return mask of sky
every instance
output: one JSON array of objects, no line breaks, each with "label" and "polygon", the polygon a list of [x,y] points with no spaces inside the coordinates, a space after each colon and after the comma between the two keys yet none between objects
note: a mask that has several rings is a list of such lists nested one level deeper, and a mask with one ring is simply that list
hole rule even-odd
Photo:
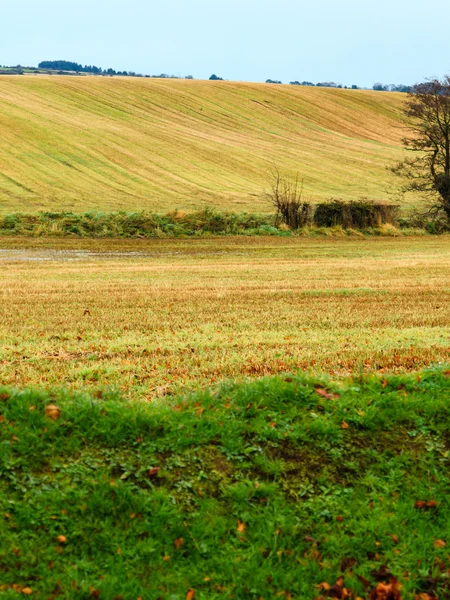
[{"label": "sky", "polygon": [[147,74],[165,73],[204,79],[214,73],[226,79],[241,81],[264,81],[269,78],[288,82],[293,80],[318,82],[331,81],[345,85],[372,86],[374,82],[412,84],[430,77],[450,73],[450,1],[435,0],[432,4],[422,0],[120,0],[15,0],[2,2],[2,31],[0,35],[0,65],[36,66],[42,60],[67,60]]}]

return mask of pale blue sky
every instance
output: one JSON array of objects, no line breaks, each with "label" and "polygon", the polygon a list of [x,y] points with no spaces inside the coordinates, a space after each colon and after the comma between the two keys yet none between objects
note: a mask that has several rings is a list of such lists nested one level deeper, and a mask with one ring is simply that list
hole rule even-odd
[{"label": "pale blue sky", "polygon": [[0,64],[36,65],[41,60],[65,59],[98,66],[154,74],[164,72],[206,78],[213,73],[232,80],[262,81],[266,79],[327,81],[371,87],[374,82],[410,84],[431,76],[440,76],[450,71],[450,1],[434,0],[429,9],[427,0],[277,0],[76,0],[15,0],[2,3],[2,30],[0,36]]}]

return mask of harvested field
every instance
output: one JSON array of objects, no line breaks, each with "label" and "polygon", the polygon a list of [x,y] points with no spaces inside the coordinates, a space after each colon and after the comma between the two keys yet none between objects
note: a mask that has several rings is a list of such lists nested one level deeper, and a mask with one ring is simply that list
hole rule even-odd
[{"label": "harvested field", "polygon": [[73,389],[103,390],[106,386],[119,390],[129,398],[154,399],[190,386],[212,386],[227,378],[241,379],[301,369],[340,376],[358,372],[413,371],[449,359],[450,335],[450,236],[416,238],[326,239],[276,238],[207,238],[192,240],[152,240],[2,239],[0,257],[0,371],[2,384],[17,386],[66,387]]}]

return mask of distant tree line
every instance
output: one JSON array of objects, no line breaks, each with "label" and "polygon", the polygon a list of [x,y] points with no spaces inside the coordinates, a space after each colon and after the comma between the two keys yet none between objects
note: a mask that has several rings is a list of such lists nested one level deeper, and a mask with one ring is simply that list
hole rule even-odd
[{"label": "distant tree line", "polygon": [[[321,82],[315,83],[308,81],[290,81],[290,85],[322,87],[344,89],[365,89],[355,85],[348,86],[332,82]],[[392,84],[386,85],[379,83],[375,83],[372,89],[376,91],[385,91],[409,93],[413,87],[402,84]],[[282,84],[281,80],[266,79],[266,83],[271,84]]]},{"label": "distant tree line", "polygon": [[376,82],[373,86],[373,90],[378,91],[388,91],[395,92],[410,93],[412,89],[412,86],[410,86],[402,84],[394,84],[384,85],[381,83]]},{"label": "distant tree line", "polygon": [[46,70],[52,70],[61,72],[66,71],[81,73],[87,73],[97,75],[103,75],[112,76],[116,75],[120,76],[139,77],[165,78],[176,79],[182,78],[189,79],[193,79],[192,75],[181,77],[164,73],[157,75],[145,75],[131,71],[118,71],[111,68],[103,69],[94,65],[83,65],[76,62],[61,60],[55,61],[41,61],[38,66],[39,69]]},{"label": "distant tree line", "polygon": [[[321,82],[315,83],[308,81],[301,81],[303,82],[297,81],[291,81],[290,84],[291,85],[318,87],[323,87],[345,89],[349,89],[348,86],[344,86],[340,84],[333,82]],[[265,83],[274,84],[282,84],[282,81],[278,80],[267,79]],[[359,87],[355,85],[351,85],[351,89],[359,89]]]}]

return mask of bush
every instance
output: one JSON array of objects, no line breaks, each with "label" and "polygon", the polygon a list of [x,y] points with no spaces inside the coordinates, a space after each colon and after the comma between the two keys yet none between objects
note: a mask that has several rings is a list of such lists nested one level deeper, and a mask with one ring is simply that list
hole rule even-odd
[{"label": "bush", "polygon": [[273,175],[273,182],[269,191],[265,192],[265,196],[276,210],[276,225],[283,223],[292,229],[298,229],[306,226],[312,223],[313,215],[313,208],[310,202],[304,198],[303,189],[303,182],[300,183],[298,173],[294,181],[281,176],[280,172],[275,168]]},{"label": "bush", "polygon": [[333,227],[337,225],[347,228],[366,229],[372,227],[379,227],[385,224],[395,225],[398,220],[399,210],[399,206],[391,204],[376,202],[363,198],[359,199],[361,200],[346,202],[340,199],[332,199],[328,202],[320,203],[316,206],[314,217],[314,221],[318,226],[325,227]]}]

